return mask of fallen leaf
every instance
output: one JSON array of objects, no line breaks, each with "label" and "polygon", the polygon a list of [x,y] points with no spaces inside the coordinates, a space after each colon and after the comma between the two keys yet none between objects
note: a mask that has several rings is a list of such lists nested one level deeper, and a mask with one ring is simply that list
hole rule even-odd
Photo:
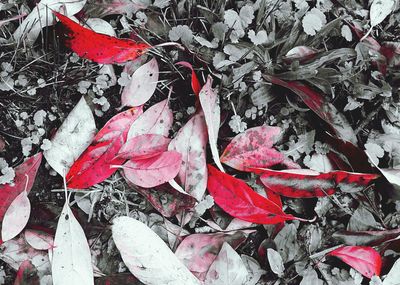
[{"label": "fallen leaf", "polygon": [[344,246],[336,249],[328,253],[327,255],[337,257],[349,265],[367,278],[371,278],[375,275],[379,276],[381,271],[382,264],[382,260],[380,254],[376,250],[371,247],[361,246]]},{"label": "fallen leaf", "polygon": [[285,62],[290,63],[296,60],[297,60],[301,63],[305,61],[307,61],[313,58],[317,55],[318,51],[315,49],[311,48],[307,46],[296,46],[287,52],[283,59]]},{"label": "fallen leaf", "polygon": [[24,260],[21,264],[17,272],[15,282],[14,280],[14,285],[39,285],[40,281],[37,270],[33,264],[28,260]]},{"label": "fallen leaf", "polygon": [[208,169],[209,175],[207,188],[209,192],[214,199],[215,203],[219,206],[226,212],[232,216],[246,221],[261,224],[275,224],[287,220],[303,220],[292,215],[284,213],[279,206],[254,191],[243,181],[233,177],[228,174],[219,171],[211,165],[208,165]]},{"label": "fallen leaf", "polygon": [[182,285],[200,284],[200,281],[185,267],[168,247],[160,237],[144,224],[130,217],[119,217],[113,220],[112,235],[115,244],[118,249],[125,264],[132,274],[142,282],[147,285],[171,284]]},{"label": "fallen leaf", "polygon": [[95,284],[98,285],[140,285],[144,284],[142,283],[135,277],[130,273],[118,273],[118,274],[97,278],[96,277]]},{"label": "fallen leaf", "polygon": [[166,99],[156,104],[155,104],[144,112],[136,121],[132,123],[128,133],[128,140],[132,138],[140,135],[149,134],[156,134],[168,137],[173,121],[173,114],[171,110],[168,105],[168,99]]},{"label": "fallen leaf", "polygon": [[181,242],[176,251],[175,254],[186,266],[193,274],[201,280],[204,281],[209,268],[216,258],[224,242],[229,243],[234,248],[236,248],[246,240],[247,234],[243,231],[235,231],[227,233],[199,234],[193,234],[188,236]]},{"label": "fallen leaf", "polygon": [[54,248],[54,238],[50,234],[40,231],[28,229],[24,231],[24,237],[27,243],[35,249],[40,250],[46,250]]},{"label": "fallen leaf", "polygon": [[26,160],[22,164],[15,168],[15,175],[13,184],[8,184],[0,185],[0,221],[2,221],[4,217],[5,213],[14,199],[21,193],[25,191],[29,193],[33,185],[35,180],[36,174],[41,163],[42,157],[42,153],[39,153],[31,157]]},{"label": "fallen leaf", "polygon": [[144,134],[133,137],[126,142],[121,148],[117,156],[127,159],[134,159],[136,160],[149,158],[160,154],[163,152],[167,151],[168,146],[171,140],[168,138],[161,135],[153,134]]},{"label": "fallen leaf", "polygon": [[245,284],[248,274],[247,270],[241,258],[236,252],[228,243],[224,242],[220,251],[218,255],[210,267],[206,275],[205,284],[210,285],[224,285],[228,284],[233,285],[241,285]]},{"label": "fallen leaf", "polygon": [[392,229],[394,230],[370,231],[351,231],[341,230],[333,233],[332,238],[341,242],[347,245],[372,245],[370,246],[379,245],[388,240],[394,239],[400,235],[400,229]]},{"label": "fallen leaf", "polygon": [[371,5],[370,9],[370,13],[371,27],[373,27],[379,24],[392,12],[395,7],[395,1],[393,0],[374,0]]},{"label": "fallen leaf", "polygon": [[283,261],[281,256],[278,252],[271,248],[268,248],[267,251],[267,255],[269,264],[272,271],[280,277],[282,277],[285,269],[284,266]]},{"label": "fallen leaf", "polygon": [[150,47],[149,45],[143,42],[138,42],[128,39],[121,39],[103,34],[97,33],[80,25],[69,18],[57,12],[53,12],[61,22],[63,24],[64,36],[64,44],[76,53],[81,57],[86,58],[98,63],[108,64],[119,63],[123,63],[136,58],[147,51]]},{"label": "fallen leaf", "polygon": [[146,103],[154,93],[158,82],[159,74],[159,67],[156,59],[154,58],[140,67],[133,73],[130,81],[123,91],[121,97],[121,105],[133,107],[140,106]]},{"label": "fallen leaf", "polygon": [[180,61],[175,64],[180,65],[190,69],[191,71],[191,86],[194,93],[194,94],[198,96],[200,92],[201,88],[201,85],[195,72],[192,65],[188,62],[184,61]]},{"label": "fallen leaf", "polygon": [[200,201],[203,196],[206,189],[207,181],[206,151],[207,137],[207,130],[204,118],[204,114],[200,113],[197,113],[180,129],[169,145],[169,150],[174,150],[182,154],[182,163],[178,175],[178,181],[185,191]]},{"label": "fallen leaf", "polygon": [[217,95],[212,88],[212,80],[209,76],[206,83],[200,91],[199,96],[200,103],[204,113],[205,122],[206,122],[210,147],[213,159],[215,163],[220,170],[224,172],[224,170],[221,164],[218,151],[217,143],[220,124],[220,112],[219,99]]},{"label": "fallen leaf", "polygon": [[3,241],[7,241],[12,239],[20,233],[25,227],[29,219],[30,214],[31,210],[31,205],[25,189],[14,199],[10,205],[5,213],[2,224],[1,232],[1,236]]},{"label": "fallen leaf", "polygon": [[146,188],[149,188],[157,186],[167,182],[172,179],[178,174],[182,160],[182,155],[175,151],[166,151],[157,156],[152,157],[145,159],[135,160],[131,159],[120,167],[123,169],[125,178],[135,185]]},{"label": "fallen leaf", "polygon": [[338,190],[348,193],[353,193],[361,191],[366,188],[371,181],[379,177],[378,175],[374,174],[353,173],[342,171],[337,171],[325,173],[321,173],[305,169],[293,169],[280,171],[268,169],[262,169],[260,178],[263,184],[275,193],[285,196],[295,198],[301,198],[322,197],[333,194]]},{"label": "fallen leaf", "polygon": [[400,275],[400,258],[396,260],[386,277],[383,281],[383,285],[399,285]]},{"label": "fallen leaf", "polygon": [[98,17],[103,18],[104,16],[118,14],[131,14],[141,9],[145,9],[149,5],[139,0],[97,0],[95,1],[90,1],[85,5],[84,10],[86,15],[90,15],[92,17]]},{"label": "fallen leaf", "polygon": [[57,285],[68,284],[79,284],[81,285],[94,284],[93,270],[90,250],[84,231],[76,219],[69,206],[67,200],[64,205],[61,215],[58,221],[57,228],[54,240],[54,246],[52,260],[52,272],[53,284]]},{"label": "fallen leaf", "polygon": [[55,134],[51,141],[52,144],[49,150],[44,151],[44,156],[51,167],[62,176],[66,174],[75,161],[90,144],[95,136],[96,128],[94,118],[92,113],[83,96],[75,107],[74,107]]},{"label": "fallen leaf", "polygon": [[128,131],[131,125],[142,113],[142,107],[139,108],[132,108],[124,112],[118,114],[111,118],[95,136],[91,144],[80,156],[71,167],[66,177],[68,186],[77,189],[84,189],[103,181],[112,175],[117,169],[109,167],[112,165],[121,165],[125,160],[124,158],[116,157],[121,148],[126,141]]}]

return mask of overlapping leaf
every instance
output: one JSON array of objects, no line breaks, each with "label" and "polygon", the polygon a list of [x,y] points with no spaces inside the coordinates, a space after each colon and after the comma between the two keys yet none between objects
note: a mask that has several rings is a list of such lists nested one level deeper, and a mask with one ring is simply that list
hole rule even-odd
[{"label": "overlapping leaf", "polygon": [[31,205],[26,192],[28,191],[24,190],[14,199],[10,205],[5,213],[3,220],[1,231],[1,235],[3,242],[11,239],[18,235],[25,227],[29,219],[30,214],[31,210]]},{"label": "overlapping leaf", "polygon": [[172,140],[161,135],[153,134],[142,134],[144,135],[139,135],[132,138],[127,141],[121,148],[118,154],[118,157],[122,157],[128,159],[132,158],[136,160],[149,158],[158,155],[167,150],[169,143]]},{"label": "overlapping leaf", "polygon": [[37,270],[33,264],[28,260],[24,260],[26,261],[22,262],[17,272],[16,278],[14,282],[14,285],[39,285],[40,281]]}]

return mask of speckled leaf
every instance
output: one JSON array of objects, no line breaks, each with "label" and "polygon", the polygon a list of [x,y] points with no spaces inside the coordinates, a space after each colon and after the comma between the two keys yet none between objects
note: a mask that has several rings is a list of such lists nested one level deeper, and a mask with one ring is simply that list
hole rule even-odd
[{"label": "speckled leaf", "polygon": [[157,61],[154,57],[153,59],[139,67],[133,74],[129,83],[124,89],[121,96],[121,102],[122,106],[129,106],[133,107],[142,105],[146,103],[154,93],[158,82],[159,74],[159,69]]},{"label": "speckled leaf", "polygon": [[142,42],[138,42],[128,39],[121,39],[107,35],[98,33],[84,27],[65,16],[57,12],[53,12],[62,23],[64,34],[64,41],[65,45],[76,53],[81,57],[86,58],[98,63],[108,64],[117,63],[122,63],[136,58],[147,51],[150,46],[147,44]]},{"label": "speckled leaf", "polygon": [[93,115],[83,96],[75,107],[74,107],[51,140],[52,144],[49,150],[44,151],[44,156],[52,168],[62,176],[69,171],[70,168],[75,161],[90,144],[94,137],[96,131],[96,127]]},{"label": "speckled leaf", "polygon": [[127,141],[121,148],[118,154],[118,157],[122,157],[128,159],[134,159],[136,160],[149,158],[158,155],[167,150],[169,143],[172,140],[161,135],[153,134],[144,134],[132,138]]},{"label": "speckled leaf", "polygon": [[174,150],[180,152],[182,155],[182,164],[179,171],[178,177],[178,181],[185,191],[200,201],[203,196],[206,189],[207,181],[206,151],[207,137],[207,130],[203,113],[197,113],[179,130],[175,137],[171,142],[169,146],[169,150]]},{"label": "speckled leaf", "polygon": [[124,112],[118,114],[111,118],[96,135],[91,144],[72,165],[68,173],[66,178],[68,186],[72,188],[79,189],[87,188],[93,185],[101,182],[113,174],[118,169],[114,168],[111,168],[110,165],[121,165],[126,160],[123,158],[115,158],[123,145],[126,141],[128,131],[131,125],[142,113],[142,107],[137,108],[132,108]]},{"label": "speckled leaf", "polygon": [[93,269],[91,259],[91,252],[84,232],[79,223],[76,219],[69,206],[67,201],[66,201],[57,224],[57,228],[54,241],[54,245],[52,261],[52,276],[54,285],[68,285],[73,284],[90,285],[94,284]]},{"label": "speckled leaf", "polygon": [[134,137],[145,134],[156,134],[168,137],[173,121],[173,115],[172,111],[169,107],[168,103],[168,99],[166,99],[156,104],[155,104],[145,111],[131,126],[128,133],[128,140]]},{"label": "speckled leaf", "polygon": [[371,247],[361,246],[343,246],[328,253],[329,256],[333,256],[337,257],[346,263],[366,277],[371,278],[375,275],[379,276],[381,271],[382,264],[382,260],[380,254],[376,250]]},{"label": "speckled leaf", "polygon": [[244,285],[247,278],[248,273],[246,268],[242,260],[239,255],[229,244],[225,242],[222,247],[218,255],[213,263],[210,267],[206,275],[205,284],[210,285],[224,285],[228,284],[233,285]]},{"label": "speckled leaf", "polygon": [[142,282],[147,285],[173,284],[176,285],[200,285],[200,281],[185,267],[168,247],[162,239],[147,226],[141,222],[129,217],[119,217],[113,220],[112,235],[115,244],[118,249],[125,264],[132,274]]},{"label": "speckled leaf", "polygon": [[125,178],[135,185],[146,188],[149,188],[157,186],[167,182],[172,179],[178,174],[179,170],[182,160],[182,155],[175,151],[166,151],[157,156],[152,157],[145,159],[135,160],[131,159],[120,167],[123,169]]},{"label": "speckled leaf", "polygon": [[2,221],[5,213],[12,202],[17,196],[25,190],[28,194],[29,193],[34,183],[36,175],[42,159],[42,153],[39,153],[29,158],[24,162],[15,168],[15,175],[13,184],[11,186],[10,184],[0,185],[0,221]]},{"label": "speckled leaf", "polygon": [[207,128],[210,147],[213,159],[218,168],[222,171],[224,171],[220,161],[217,144],[219,128],[220,126],[220,112],[219,99],[217,95],[212,88],[212,78],[208,77],[206,83],[201,90],[199,94],[199,98],[201,106],[203,110]]}]

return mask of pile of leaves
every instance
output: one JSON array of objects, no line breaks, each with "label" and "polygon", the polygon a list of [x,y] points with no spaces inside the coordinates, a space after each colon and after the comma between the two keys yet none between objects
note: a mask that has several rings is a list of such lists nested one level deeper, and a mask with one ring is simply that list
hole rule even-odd
[{"label": "pile of leaves", "polygon": [[142,0],[8,1],[0,4],[0,214],[1,230],[0,253],[0,284],[203,284],[207,285],[304,284],[400,284],[400,214],[400,99],[398,93],[400,54],[399,38],[400,4],[393,0],[298,0],[196,1]]}]

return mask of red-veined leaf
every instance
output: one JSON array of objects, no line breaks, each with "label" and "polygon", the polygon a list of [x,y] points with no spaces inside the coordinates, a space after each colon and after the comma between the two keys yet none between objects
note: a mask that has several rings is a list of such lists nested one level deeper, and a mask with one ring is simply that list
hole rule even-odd
[{"label": "red-veined leaf", "polygon": [[180,65],[190,69],[191,71],[191,86],[194,93],[194,94],[198,96],[200,92],[201,88],[201,85],[195,72],[192,65],[188,62],[184,61],[180,61],[175,64]]},{"label": "red-veined leaf", "polygon": [[40,282],[37,270],[30,260],[26,260],[21,263],[21,264],[17,272],[15,282],[14,280],[14,285],[38,285],[41,283]]},{"label": "red-veined leaf", "polygon": [[371,278],[375,275],[379,276],[381,271],[382,264],[382,260],[380,254],[376,250],[371,247],[361,246],[344,246],[336,249],[328,253],[328,255],[337,257],[346,263],[366,277]]},{"label": "red-veined leaf", "polygon": [[219,206],[226,212],[232,216],[246,221],[261,224],[275,224],[287,220],[303,220],[292,215],[284,213],[280,207],[273,202],[257,193],[252,189],[243,181],[233,177],[228,174],[221,172],[211,165],[208,165],[208,169],[209,175],[207,188],[211,195],[214,199],[215,203]]},{"label": "red-veined leaf", "polygon": [[66,177],[67,181],[69,187],[77,189],[84,189],[101,182],[113,174],[118,169],[114,168],[109,168],[111,164],[116,165],[121,164],[126,160],[123,158],[114,158],[120,149],[125,142],[129,128],[142,112],[142,107],[137,108],[133,108],[116,115],[108,121],[105,125],[96,135],[92,143],[75,162],[71,167]]},{"label": "red-veined leaf", "polygon": [[274,192],[281,195],[294,198],[301,198],[322,197],[333,194],[339,189],[344,192],[351,193],[362,191],[372,180],[377,178],[379,175],[374,174],[350,173],[352,172],[337,171],[325,173],[321,173],[311,170],[306,169],[284,170],[280,171],[268,169],[263,169],[260,179],[264,185]]},{"label": "red-veined leaf", "polygon": [[134,107],[142,105],[146,103],[154,93],[158,82],[159,74],[159,67],[156,59],[154,58],[148,62],[139,67],[133,74],[130,81],[123,91],[121,97],[121,105]]},{"label": "red-veined leaf", "polygon": [[15,176],[13,184],[11,186],[10,184],[0,185],[0,221],[2,221],[4,217],[5,213],[12,202],[17,196],[25,190],[28,194],[31,189],[35,180],[36,174],[41,162],[42,158],[42,153],[39,153],[29,158],[19,166],[15,168]]},{"label": "red-veined leaf", "polygon": [[221,164],[218,151],[217,143],[220,124],[220,112],[219,99],[217,95],[212,88],[212,78],[208,77],[206,83],[200,91],[199,96],[200,103],[204,113],[205,120],[207,127],[209,142],[211,151],[213,159],[215,163],[220,170],[224,172],[224,170]]},{"label": "red-veined leaf", "polygon": [[335,106],[329,102],[326,98],[316,91],[308,86],[298,81],[285,81],[278,78],[274,76],[268,75],[264,75],[264,78],[268,81],[272,83],[283,87],[289,89],[293,92],[299,96],[304,103],[333,129],[338,137],[342,139],[353,143],[357,143],[357,139],[353,130],[347,120],[343,114],[339,113]]},{"label": "red-veined leaf", "polygon": [[165,137],[161,135],[153,134],[144,134],[133,137],[126,142],[121,148],[117,156],[127,159],[132,159],[136,160],[149,158],[160,154],[166,151],[171,140],[171,139]]},{"label": "red-veined leaf", "polygon": [[106,64],[121,63],[134,59],[148,50],[151,47],[147,44],[142,42],[138,42],[128,39],[121,39],[103,34],[97,33],[80,25],[69,18],[57,12],[53,12],[62,23],[65,30],[65,37],[64,41],[65,45],[76,53],[81,57],[89,59],[95,62]]},{"label": "red-veined leaf", "polygon": [[284,155],[276,150],[273,146],[281,137],[281,128],[278,127],[262,126],[251,128],[236,136],[225,149],[221,157],[221,162],[235,169],[243,171],[247,171],[251,168],[267,168],[274,165],[282,163],[285,164],[288,160]]},{"label": "red-veined leaf", "polygon": [[196,114],[180,129],[175,137],[169,145],[169,150],[174,150],[182,154],[182,164],[179,171],[178,177],[178,181],[187,193],[188,193],[200,201],[202,198],[206,189],[207,181],[206,151],[207,137],[207,131],[203,112]]},{"label": "red-veined leaf", "polygon": [[132,123],[128,133],[128,140],[134,137],[145,134],[156,134],[168,137],[173,121],[173,114],[171,110],[168,105],[168,99],[165,99],[146,110],[136,121]]},{"label": "red-veined leaf", "polygon": [[149,188],[157,186],[167,182],[172,179],[178,174],[182,160],[182,155],[175,151],[166,151],[157,156],[151,157],[146,159],[134,160],[130,160],[120,167],[123,169],[125,178],[135,185],[146,188]]}]

